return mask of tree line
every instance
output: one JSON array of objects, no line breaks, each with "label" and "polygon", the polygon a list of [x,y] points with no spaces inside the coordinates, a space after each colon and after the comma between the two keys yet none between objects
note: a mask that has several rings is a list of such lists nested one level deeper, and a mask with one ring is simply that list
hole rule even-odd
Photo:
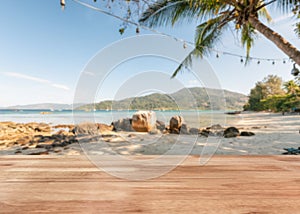
[{"label": "tree line", "polygon": [[294,111],[300,108],[300,83],[299,78],[295,78],[294,80],[290,80],[286,82],[283,82],[282,78],[275,75],[269,75],[262,80],[263,81],[258,81],[255,85],[255,87],[251,89],[248,102],[244,107],[244,110],[263,111],[268,110],[266,111],[280,112],[278,111],[287,112]]}]

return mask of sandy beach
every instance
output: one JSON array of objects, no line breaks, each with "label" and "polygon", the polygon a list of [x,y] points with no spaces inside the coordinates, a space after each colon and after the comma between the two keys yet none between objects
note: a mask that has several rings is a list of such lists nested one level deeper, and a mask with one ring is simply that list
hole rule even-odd
[{"label": "sandy beach", "polygon": [[[21,135],[19,132],[25,132],[18,130],[16,134],[5,131],[5,126],[13,126],[8,123],[1,123],[0,154],[3,155],[27,154],[44,155],[77,155],[85,153],[95,155],[113,154],[128,155],[161,155],[165,154],[176,155],[200,155],[204,147],[217,147],[215,154],[224,155],[278,155],[284,152],[283,148],[297,148],[300,146],[299,141],[300,115],[293,115],[285,114],[244,112],[236,116],[236,120],[229,120],[230,124],[222,124],[223,127],[234,127],[238,128],[240,132],[251,132],[255,134],[254,136],[239,136],[231,138],[225,138],[219,135],[204,136],[200,134],[167,134],[160,132],[155,133],[112,131],[109,126],[104,125],[100,128],[101,132],[99,135],[77,135],[71,132],[72,125],[55,126],[54,128],[47,124],[36,124],[34,135],[30,137],[25,133]],[[206,127],[199,127],[201,131]]]}]

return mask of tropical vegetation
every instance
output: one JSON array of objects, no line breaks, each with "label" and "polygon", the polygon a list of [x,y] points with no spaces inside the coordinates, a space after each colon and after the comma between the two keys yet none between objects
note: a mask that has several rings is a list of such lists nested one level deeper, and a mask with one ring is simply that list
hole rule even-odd
[{"label": "tropical vegetation", "polygon": [[[299,0],[159,0],[149,6],[142,16],[140,22],[151,27],[160,26],[173,25],[184,20],[189,21],[196,21],[200,23],[196,26],[195,40],[195,47],[175,71],[174,76],[181,70],[190,65],[193,56],[200,57],[211,52],[211,48],[213,48],[220,39],[223,33],[228,29],[234,29],[237,33],[243,46],[246,48],[246,55],[249,59],[250,50],[254,43],[256,33],[258,32],[263,35],[274,44],[295,62],[300,66],[300,51],[279,34],[275,32],[269,27],[262,22],[263,18],[270,22],[271,18],[267,10],[267,6],[272,5],[283,12],[293,12],[299,16]],[[296,30],[299,34],[300,27],[298,23]]]},{"label": "tropical vegetation", "polygon": [[[222,34],[228,29],[236,31],[242,44],[246,50],[246,57],[245,64],[247,64],[249,57],[251,48],[255,41],[257,32],[263,35],[272,42],[291,59],[300,66],[300,51],[284,38],[264,23],[264,19],[270,22],[271,18],[266,7],[273,7],[284,13],[289,13],[293,12],[296,18],[300,18],[300,0],[125,0],[106,0],[102,1],[92,0],[102,6],[104,5],[111,11],[112,4],[119,5],[121,9],[116,11],[123,11],[125,15],[123,19],[125,23],[125,27],[120,27],[119,31],[122,35],[126,28],[126,22],[133,24],[132,17],[139,17],[139,23],[150,27],[172,25],[176,23],[184,21],[192,22],[197,22],[195,37],[195,47],[188,55],[176,70],[174,76],[181,70],[190,65],[194,56],[201,57],[210,53],[212,48],[220,41]],[[300,37],[300,22],[295,24],[295,31]],[[60,4],[64,9],[67,0],[60,0]],[[135,30],[139,33],[139,27]]]},{"label": "tropical vegetation", "polygon": [[298,79],[290,80],[284,83],[281,78],[275,75],[270,75],[266,77],[261,81],[258,81],[255,85],[255,87],[251,89],[248,102],[244,107],[244,110],[264,111],[265,110],[277,112],[280,111],[284,112],[295,111],[296,109],[300,109],[300,85]]}]

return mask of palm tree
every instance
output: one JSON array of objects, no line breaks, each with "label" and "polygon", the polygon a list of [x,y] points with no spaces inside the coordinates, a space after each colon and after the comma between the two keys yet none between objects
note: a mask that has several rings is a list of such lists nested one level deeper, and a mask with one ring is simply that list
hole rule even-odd
[{"label": "palm tree", "polygon": [[197,20],[201,22],[196,28],[195,39],[195,47],[175,71],[173,77],[185,66],[189,66],[193,56],[202,56],[209,53],[211,49],[218,41],[226,29],[234,27],[239,34],[241,42],[246,49],[246,55],[248,60],[250,51],[254,41],[256,30],[271,41],[281,50],[300,66],[300,51],[298,50],[280,35],[261,22],[261,18],[272,20],[266,9],[269,4],[275,4],[285,12],[290,11],[292,7],[298,11],[298,5],[300,0],[159,0],[149,6],[149,7],[142,15],[140,22],[151,27],[158,26],[164,26],[168,24],[174,24],[184,19],[188,21]]},{"label": "palm tree", "polygon": [[289,80],[291,81],[288,81],[283,84],[284,88],[288,94],[292,95],[293,96],[297,96],[297,95],[299,92],[300,88],[298,84],[293,80]]}]

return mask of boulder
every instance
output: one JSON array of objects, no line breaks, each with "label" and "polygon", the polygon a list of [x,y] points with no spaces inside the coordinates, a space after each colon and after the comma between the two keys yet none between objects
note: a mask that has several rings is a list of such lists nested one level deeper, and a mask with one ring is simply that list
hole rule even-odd
[{"label": "boulder", "polygon": [[180,134],[185,134],[185,135],[189,134],[189,129],[187,125],[188,124],[182,124],[180,128]]},{"label": "boulder", "polygon": [[200,132],[201,131],[197,128],[190,128],[189,131],[190,134],[194,135],[198,135]]},{"label": "boulder", "polygon": [[156,129],[156,116],[155,112],[151,111],[139,111],[135,113],[134,113],[132,117],[132,122],[131,124],[133,129],[138,132],[148,132],[152,130]]},{"label": "boulder", "polygon": [[245,131],[241,132],[240,136],[251,136],[256,135],[252,132]]},{"label": "boulder", "polygon": [[112,129],[114,128],[111,124],[110,126],[105,124],[102,124],[98,123],[97,125],[100,132],[100,133],[104,134],[102,133],[109,133],[114,130]]},{"label": "boulder", "polygon": [[171,133],[179,133],[180,131],[180,129],[183,123],[183,117],[179,116],[173,116],[170,120],[169,128]]},{"label": "boulder", "polygon": [[98,135],[99,133],[98,125],[94,123],[85,122],[87,123],[82,123],[78,124],[75,126],[74,131],[75,135]]},{"label": "boulder", "polygon": [[224,128],[219,124],[215,124],[210,127],[208,128],[211,129],[216,130],[220,130]]},{"label": "boulder", "polygon": [[211,135],[211,131],[207,129],[202,129],[204,130],[201,130],[199,134],[202,136],[207,137],[210,135]]},{"label": "boulder", "polygon": [[124,118],[126,119],[121,119],[117,121],[111,123],[113,124],[111,124],[113,127],[113,131],[135,131],[132,127],[131,123],[132,119],[128,118]]},{"label": "boulder", "polygon": [[162,121],[158,121],[157,119],[156,124],[156,129],[161,130],[159,131],[164,131],[166,128],[166,126],[164,122]]},{"label": "boulder", "polygon": [[238,129],[234,127],[228,127],[230,128],[226,128],[224,131],[223,137],[224,136],[226,138],[231,138],[239,136],[239,134],[240,134]]}]

